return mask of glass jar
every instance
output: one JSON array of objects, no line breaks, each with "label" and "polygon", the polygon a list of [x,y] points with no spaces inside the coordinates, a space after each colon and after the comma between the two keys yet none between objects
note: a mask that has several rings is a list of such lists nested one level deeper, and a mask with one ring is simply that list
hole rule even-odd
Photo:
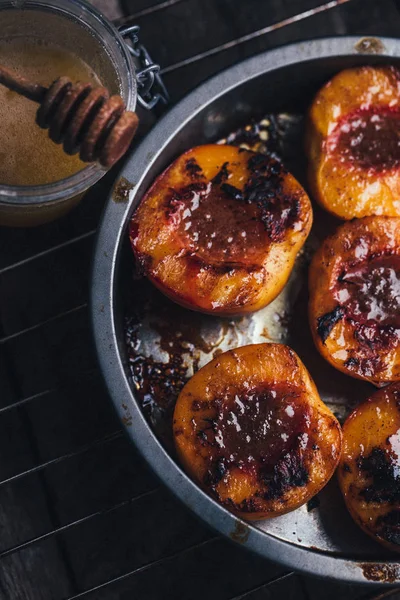
[{"label": "glass jar", "polygon": [[[82,0],[0,0],[0,38],[7,39],[17,36],[38,37],[77,55],[85,61],[111,93],[117,93],[121,95],[128,110],[135,110],[137,95],[135,70],[128,47],[117,29],[110,23],[94,8]],[[0,184],[0,225],[19,226],[33,226],[50,221],[64,214],[79,202],[84,192],[101,178],[106,170],[97,164],[90,164],[71,176],[53,183],[34,186],[13,186]]]}]

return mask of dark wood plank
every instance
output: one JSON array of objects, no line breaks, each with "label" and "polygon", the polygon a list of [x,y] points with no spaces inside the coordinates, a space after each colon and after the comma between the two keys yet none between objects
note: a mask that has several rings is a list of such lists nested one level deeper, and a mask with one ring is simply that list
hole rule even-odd
[{"label": "dark wood plank", "polygon": [[[47,545],[48,555],[43,552],[29,552],[28,561],[24,561],[18,554],[11,556],[5,561],[0,561],[0,598],[20,600],[40,598],[46,600],[72,593],[75,588],[71,579],[68,565],[56,540],[52,540]],[[0,485],[0,527],[1,531],[0,550],[4,550],[54,527],[49,509],[47,496],[40,475],[32,475],[26,480],[21,480],[12,485]],[[1,415],[0,458],[0,481],[33,467],[36,461],[35,454],[26,420],[20,410],[14,410]],[[3,391],[7,386],[11,397],[17,395],[9,365],[6,361],[6,369],[1,378]],[[51,587],[56,592],[56,596],[50,591]],[[7,359],[3,348],[2,357]]]},{"label": "dark wood plank", "polygon": [[[63,568],[64,558],[58,550],[53,541],[49,541],[39,549],[32,550],[3,559],[0,566],[0,596],[2,600],[58,600],[74,593],[75,589],[66,579],[67,575]],[[12,497],[11,501],[16,500]]]},{"label": "dark wood plank", "polygon": [[30,422],[31,427],[37,441],[38,453],[41,463],[72,452],[78,448],[102,439],[117,431],[122,431],[120,424],[104,387],[97,372],[80,378],[79,382],[64,387],[33,400],[23,407]]},{"label": "dark wood plank", "polygon": [[[0,299],[2,330],[3,336],[9,336],[27,328],[31,327],[87,302],[89,285],[88,277],[93,249],[93,237],[83,239],[76,243],[69,246],[65,246],[13,269],[0,273]],[[21,281],[24,285],[25,291],[21,294]]]},{"label": "dark wood plank", "polygon": [[[186,0],[182,3],[174,5],[166,10],[137,18],[137,23],[141,28],[141,38],[158,62],[164,67],[196,54],[204,51],[254,31],[261,27],[275,23],[292,16],[302,11],[311,9],[323,3],[321,0],[270,0],[264,3],[257,0],[205,0],[201,2],[197,0]],[[129,3],[133,12],[137,3],[133,0]],[[176,43],[178,39],[182,43]]]},{"label": "dark wood plank", "polygon": [[121,5],[125,15],[126,16],[134,17],[138,12],[139,14],[142,10],[155,12],[160,9],[160,7],[166,4],[168,9],[172,5],[180,3],[186,0],[138,0],[133,3],[132,0],[121,0]]},{"label": "dark wood plank", "polygon": [[303,583],[297,575],[293,574],[289,574],[277,578],[277,580],[258,587],[245,593],[230,599],[231,600],[276,600],[278,597],[286,600],[309,600],[307,594],[305,593]]},{"label": "dark wood plank", "polygon": [[135,497],[154,489],[159,485],[157,480],[134,450],[126,437],[122,436],[92,449],[84,454],[64,461],[60,464],[48,468],[44,473],[44,478],[52,492],[56,518],[58,525],[63,525],[97,511],[105,510],[119,503]]},{"label": "dark wood plank", "polygon": [[63,218],[48,224],[33,228],[0,228],[0,269],[27,259],[38,253],[46,251],[75,237],[80,236],[96,228],[103,205],[116,175],[116,170],[109,173],[84,196],[79,205]]},{"label": "dark wood plank", "polygon": [[[96,446],[107,440],[114,441],[124,433],[103,387],[98,381],[90,377],[78,387],[73,386],[35,397],[32,401],[14,406],[0,415],[3,433],[1,440],[2,453],[0,471],[0,481],[16,476],[21,472],[64,456],[79,452],[86,447]],[[36,450],[34,460],[30,453],[31,447],[26,444],[26,427],[27,423],[35,442]]]},{"label": "dark wood plank", "polygon": [[9,359],[7,351],[6,353],[6,348],[0,345],[0,379],[1,383],[0,406],[12,404],[18,400],[18,396],[16,391],[13,387],[10,379],[9,372]]},{"label": "dark wood plank", "polygon": [[365,586],[356,585],[333,582],[329,582],[329,586],[324,579],[301,576],[301,578],[310,600],[320,600],[322,592],[324,600],[336,600],[340,597],[340,600],[364,600],[371,599],[375,592],[376,594],[380,588],[382,590],[381,586],[374,586],[366,588]]},{"label": "dark wood plank", "polygon": [[[384,0],[378,4],[373,0],[353,0],[351,2],[310,18],[303,22],[298,22],[224,51],[187,66],[165,74],[164,79],[172,99],[176,101],[210,76],[231,65],[262,51],[284,44],[318,36],[340,35],[344,34],[365,35],[397,35],[400,27],[400,15],[391,0]],[[150,30],[148,45],[152,44]],[[260,28],[265,23],[261,22],[256,29]],[[174,61],[165,60],[167,65]],[[190,51],[190,56],[196,54]],[[151,29],[150,23],[146,26]],[[142,30],[146,29],[143,23]]]},{"label": "dark wood plank", "polygon": [[201,544],[196,547],[143,569],[123,580],[83,596],[100,600],[130,600],[134,598],[150,600],[178,600],[187,598],[191,600],[229,600],[257,586],[267,583],[283,574],[282,567],[266,561],[255,555],[243,553],[242,549],[224,540],[218,538],[210,542]]},{"label": "dark wood plank", "polygon": [[88,309],[85,308],[63,316],[36,329],[28,331],[22,335],[11,339],[3,344],[10,356],[10,366],[15,374],[16,386],[20,398],[35,394],[47,389],[62,387],[67,382],[78,381],[81,375],[97,368],[91,336]]},{"label": "dark wood plank", "polygon": [[[127,504],[130,512],[136,510],[131,501],[157,489],[159,484],[125,438],[122,437],[92,448],[84,453],[64,460],[61,464],[51,465],[39,473],[31,472],[0,486],[0,504],[5,515],[6,522],[14,523],[14,513],[21,512],[20,516],[15,521],[11,537],[3,536],[0,541],[0,552],[6,552],[17,545],[26,543],[39,536],[47,535],[55,528],[71,527],[77,521],[103,512],[112,510],[117,506]],[[76,533],[72,534],[72,539],[77,542],[87,529],[94,534],[100,530],[98,523],[78,524]],[[32,464],[27,466],[25,458],[20,458],[22,470],[37,463],[36,448],[21,448],[21,452],[31,455]],[[17,503],[9,505],[9,498],[19,499]],[[19,438],[20,444],[31,436],[26,435]],[[27,524],[23,517],[24,511],[28,507]],[[121,529],[126,516],[120,513]],[[132,544],[132,536],[127,536],[127,543]],[[0,456],[5,454],[0,446]],[[40,507],[46,512],[40,514]],[[32,519],[36,513],[38,518]],[[98,537],[94,536],[94,544]],[[46,517],[47,508],[50,512]],[[6,468],[3,473],[7,475]]]},{"label": "dark wood plank", "polygon": [[116,512],[110,513],[107,518],[90,521],[81,528],[67,532],[64,537],[67,547],[71,549],[70,556],[79,587],[82,591],[124,574],[125,572],[140,568],[150,563],[209,539],[210,535],[208,530],[185,510],[163,490],[146,496]]}]

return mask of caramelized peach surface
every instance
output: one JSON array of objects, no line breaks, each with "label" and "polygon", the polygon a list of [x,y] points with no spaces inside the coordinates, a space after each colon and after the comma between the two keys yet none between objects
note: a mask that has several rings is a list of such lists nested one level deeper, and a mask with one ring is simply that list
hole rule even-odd
[{"label": "caramelized peach surface", "polygon": [[317,93],[309,113],[307,135],[307,144],[309,160],[309,183],[314,196],[325,209],[343,219],[373,215],[400,216],[400,71],[393,67],[380,67],[364,66],[343,71],[334,77]]},{"label": "caramelized peach surface", "polygon": [[388,217],[367,217],[341,225],[335,234],[326,239],[313,258],[309,271],[310,291],[309,316],[314,341],[321,354],[334,366],[349,375],[379,384],[400,379],[400,218]]},{"label": "caramelized peach surface", "polygon": [[290,274],[296,255],[303,245],[311,227],[312,217],[310,201],[300,184],[275,159],[227,145],[204,145],[193,149],[180,156],[155,182],[143,199],[132,219],[130,227],[130,238],[137,261],[151,281],[173,300],[186,307],[205,312],[231,315],[258,310],[273,300],[283,288]]},{"label": "caramelized peach surface", "polygon": [[356,523],[377,541],[395,550],[400,552],[400,384],[396,383],[374,393],[368,400],[358,406],[348,418],[343,427],[343,451],[338,470],[339,482],[347,506]]},{"label": "caramelized peach surface", "polygon": [[206,491],[227,508],[246,519],[260,519],[272,517],[296,509],[319,491],[331,477],[339,459],[341,444],[341,430],[338,421],[321,400],[307,370],[293,350],[281,344],[260,344],[242,347],[223,353],[198,371],[181,391],[174,411],[173,432],[178,456],[186,470]]}]

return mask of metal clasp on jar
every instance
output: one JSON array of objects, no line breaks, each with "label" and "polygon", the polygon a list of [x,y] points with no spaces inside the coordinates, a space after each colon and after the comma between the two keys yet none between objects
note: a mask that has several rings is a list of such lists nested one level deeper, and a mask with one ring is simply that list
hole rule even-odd
[{"label": "metal clasp on jar", "polygon": [[169,96],[160,74],[160,66],[153,62],[147,50],[139,40],[139,35],[140,27],[136,25],[119,26],[119,32],[125,40],[126,37],[129,41],[126,45],[130,53],[134,58],[137,69],[136,75],[138,90],[138,100],[141,106],[149,110],[155,107],[159,103],[167,104],[169,100]]}]

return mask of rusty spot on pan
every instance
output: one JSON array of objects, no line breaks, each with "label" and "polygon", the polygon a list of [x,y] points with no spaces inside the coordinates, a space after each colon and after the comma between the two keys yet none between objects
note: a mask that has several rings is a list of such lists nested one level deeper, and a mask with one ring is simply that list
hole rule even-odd
[{"label": "rusty spot on pan", "polygon": [[234,530],[229,534],[229,537],[234,541],[238,543],[243,544],[247,542],[250,533],[250,529],[249,528],[246,524],[239,521],[236,521]]},{"label": "rusty spot on pan", "polygon": [[114,202],[119,203],[124,203],[128,202],[129,198],[130,191],[136,186],[130,182],[126,178],[122,177],[117,181],[112,194],[112,198]]},{"label": "rusty spot on pan", "polygon": [[385,52],[385,47],[382,42],[382,41],[377,38],[373,37],[364,37],[359,40],[355,45],[355,49],[358,53],[363,54],[381,54]]},{"label": "rusty spot on pan", "polygon": [[398,580],[399,576],[399,569],[398,565],[391,564],[387,563],[361,563],[359,566],[361,567],[364,577],[369,581],[377,582],[382,583],[393,583]]},{"label": "rusty spot on pan", "polygon": [[132,417],[129,410],[128,406],[124,403],[121,404],[124,413],[121,418],[122,422],[125,425],[123,426],[130,427],[132,424]]}]

